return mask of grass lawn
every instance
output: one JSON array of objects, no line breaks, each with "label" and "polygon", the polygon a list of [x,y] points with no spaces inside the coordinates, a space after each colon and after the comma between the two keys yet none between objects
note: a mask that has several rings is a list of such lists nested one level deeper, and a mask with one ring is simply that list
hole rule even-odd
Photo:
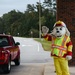
[{"label": "grass lawn", "polygon": [[43,48],[44,48],[45,51],[50,51],[51,49],[50,48],[51,42],[50,41],[46,41],[45,39],[34,38],[34,40],[40,42],[41,43]]}]

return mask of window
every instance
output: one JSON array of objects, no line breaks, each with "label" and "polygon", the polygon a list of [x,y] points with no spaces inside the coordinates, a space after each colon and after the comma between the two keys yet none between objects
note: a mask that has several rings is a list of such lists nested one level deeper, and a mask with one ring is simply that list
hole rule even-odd
[{"label": "window", "polygon": [[5,37],[0,36],[0,47],[9,46],[8,39]]}]

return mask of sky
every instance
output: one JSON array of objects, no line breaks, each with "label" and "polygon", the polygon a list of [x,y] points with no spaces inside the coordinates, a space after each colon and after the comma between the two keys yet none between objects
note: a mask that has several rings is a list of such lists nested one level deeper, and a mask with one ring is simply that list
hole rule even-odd
[{"label": "sky", "polygon": [[[20,10],[18,11],[24,12],[26,10],[27,6],[27,4],[37,4],[35,3],[40,1],[38,0],[0,0],[0,17],[4,14],[10,12],[10,11],[15,9],[16,10]],[[40,0],[41,4],[44,0]]]}]

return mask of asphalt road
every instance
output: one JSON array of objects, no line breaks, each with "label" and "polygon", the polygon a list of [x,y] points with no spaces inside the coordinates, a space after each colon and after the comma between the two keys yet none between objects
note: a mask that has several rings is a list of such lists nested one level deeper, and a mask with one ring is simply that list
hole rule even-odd
[{"label": "asphalt road", "polygon": [[53,60],[52,59],[51,57],[50,59],[50,52],[44,51],[40,43],[35,41],[31,38],[22,38],[14,37],[16,41],[19,41],[20,43],[21,57],[21,63],[45,63]]}]

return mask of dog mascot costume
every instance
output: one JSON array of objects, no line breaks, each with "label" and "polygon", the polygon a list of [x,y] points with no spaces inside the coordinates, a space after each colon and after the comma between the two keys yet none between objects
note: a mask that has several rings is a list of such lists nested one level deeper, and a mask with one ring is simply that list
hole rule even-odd
[{"label": "dog mascot costume", "polygon": [[70,33],[67,28],[65,23],[62,21],[57,21],[54,25],[54,27],[51,33],[49,34],[48,35],[49,28],[48,28],[45,26],[42,27],[43,37],[47,40],[52,42],[51,49],[51,56],[53,57],[54,61],[55,68],[56,72],[57,75],[70,75],[69,70],[68,64],[68,60],[71,60],[72,58],[72,45],[73,47],[70,37]]}]

